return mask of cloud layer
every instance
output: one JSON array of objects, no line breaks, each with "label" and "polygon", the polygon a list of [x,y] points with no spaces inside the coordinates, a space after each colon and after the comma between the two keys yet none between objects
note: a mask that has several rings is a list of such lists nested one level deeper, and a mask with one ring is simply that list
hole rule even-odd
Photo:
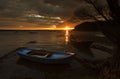
[{"label": "cloud layer", "polygon": [[[26,15],[31,14],[35,14],[47,17],[61,17],[63,21],[64,20],[69,20],[67,21],[71,20],[71,16],[74,20],[73,16],[74,18],[75,15],[76,10],[77,12],[78,17],[82,18],[81,19],[86,17],[87,15],[85,14],[86,12],[92,14],[96,15],[95,14],[95,11],[91,5],[87,3],[83,0],[0,0],[0,17],[5,17],[12,18],[10,17],[14,18],[23,17]],[[101,3],[104,3],[104,0],[98,0],[98,4]],[[40,20],[38,21],[42,21],[38,23],[43,23],[44,20]],[[101,4],[103,5],[105,4]]]},{"label": "cloud layer", "polygon": [[[9,17],[20,16],[24,14],[25,12],[30,11],[36,11],[41,15],[56,16],[62,16],[64,17],[71,16],[74,11],[76,8],[81,6],[83,2],[84,1],[76,0],[0,0],[0,11],[1,9],[0,14],[0,16],[5,16]],[[81,2],[78,2],[79,1]]]}]

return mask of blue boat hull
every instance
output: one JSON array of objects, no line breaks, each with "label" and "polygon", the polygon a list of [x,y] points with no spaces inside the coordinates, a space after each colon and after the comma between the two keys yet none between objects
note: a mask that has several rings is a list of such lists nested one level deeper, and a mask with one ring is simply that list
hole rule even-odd
[{"label": "blue boat hull", "polygon": [[[42,63],[49,64],[64,64],[69,63],[74,59],[74,55],[76,54],[72,53],[68,53],[60,52],[54,52],[48,51],[46,52],[51,52],[52,54],[52,56],[47,58],[37,57],[31,56],[27,54],[35,49],[23,48],[22,48],[17,50],[17,54],[21,57],[31,61]],[[41,52],[41,50],[36,50],[39,51]]]}]

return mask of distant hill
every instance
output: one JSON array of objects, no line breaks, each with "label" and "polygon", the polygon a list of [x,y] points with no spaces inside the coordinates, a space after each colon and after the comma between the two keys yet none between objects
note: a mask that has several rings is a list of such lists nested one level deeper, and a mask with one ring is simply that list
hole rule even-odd
[{"label": "distant hill", "polygon": [[104,22],[96,21],[92,22],[85,22],[81,24],[78,24],[77,27],[76,25],[74,30],[83,31],[100,31],[101,27],[103,26]]}]

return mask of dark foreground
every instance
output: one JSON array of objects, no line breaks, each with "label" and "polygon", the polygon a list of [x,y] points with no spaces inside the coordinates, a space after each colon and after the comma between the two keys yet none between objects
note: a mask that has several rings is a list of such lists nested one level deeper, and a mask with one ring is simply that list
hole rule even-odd
[{"label": "dark foreground", "polygon": [[84,79],[95,79],[98,77],[95,74],[91,73],[91,71],[82,66],[80,62],[74,61],[73,62],[69,64],[59,65],[48,65],[44,64],[36,63],[26,60],[19,58],[19,57],[16,53],[15,51],[11,51],[11,53],[10,53],[3,58],[0,59],[0,79],[62,79],[60,78],[65,79],[79,79],[77,78]]}]

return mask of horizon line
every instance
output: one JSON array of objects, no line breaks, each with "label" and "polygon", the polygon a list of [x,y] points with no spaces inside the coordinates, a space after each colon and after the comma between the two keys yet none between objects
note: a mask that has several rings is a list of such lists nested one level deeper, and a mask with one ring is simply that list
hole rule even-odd
[{"label": "horizon line", "polygon": [[25,30],[27,31],[28,29],[28,31],[31,30],[73,30],[75,28],[0,28],[0,31],[5,30],[22,30],[20,31]]}]

